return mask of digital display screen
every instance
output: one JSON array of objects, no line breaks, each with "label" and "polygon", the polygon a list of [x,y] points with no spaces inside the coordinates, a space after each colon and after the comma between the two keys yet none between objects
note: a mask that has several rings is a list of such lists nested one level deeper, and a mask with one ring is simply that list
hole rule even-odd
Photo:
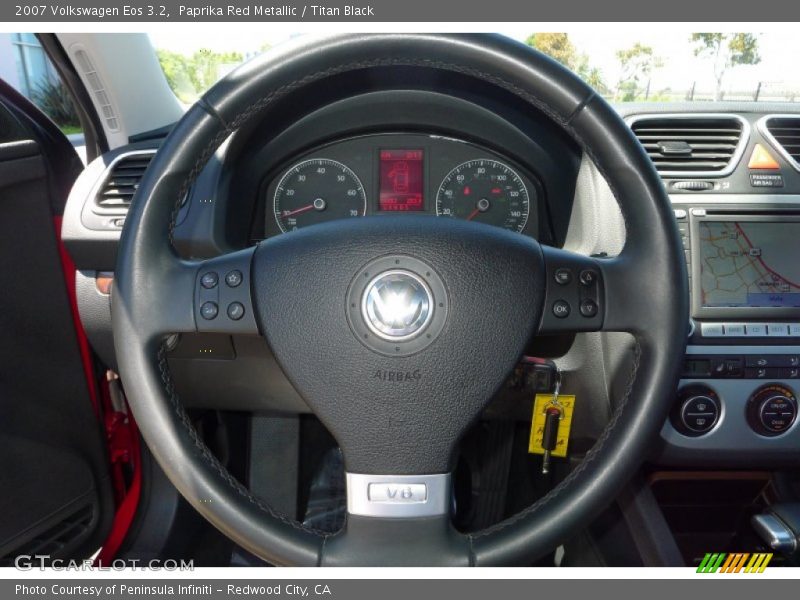
[{"label": "digital display screen", "polygon": [[379,202],[379,210],[383,211],[406,212],[423,210],[423,162],[424,154],[422,149],[384,149],[380,151]]},{"label": "digital display screen", "polygon": [[700,261],[700,279],[701,303],[702,307],[789,308],[800,308],[800,221],[710,221],[699,222],[699,244],[700,256],[693,259]]},{"label": "digital display screen", "polygon": [[694,376],[705,377],[711,375],[711,361],[708,359],[687,359],[684,364],[683,376]]}]

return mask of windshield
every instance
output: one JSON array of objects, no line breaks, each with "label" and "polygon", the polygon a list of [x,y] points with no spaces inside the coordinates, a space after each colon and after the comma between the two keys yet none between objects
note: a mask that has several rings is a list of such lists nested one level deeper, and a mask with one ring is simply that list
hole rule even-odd
[{"label": "windshield", "polygon": [[[794,53],[786,49],[796,47],[796,38],[786,33],[742,32],[738,33],[666,32],[638,28],[632,31],[555,33],[536,33],[530,25],[520,24],[501,33],[528,44],[549,55],[575,72],[611,102],[760,101],[795,102],[800,96],[800,70],[796,69]],[[234,36],[207,36],[170,33],[152,33],[150,37],[171,88],[183,103],[192,103],[215,82],[241,63],[300,34],[266,34],[258,32],[243,32]]]}]

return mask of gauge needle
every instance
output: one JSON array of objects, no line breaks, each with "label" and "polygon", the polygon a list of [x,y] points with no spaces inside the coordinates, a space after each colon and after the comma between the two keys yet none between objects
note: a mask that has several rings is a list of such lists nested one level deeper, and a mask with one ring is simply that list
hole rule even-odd
[{"label": "gauge needle", "polygon": [[471,220],[481,212],[480,209],[476,208],[466,217],[466,220]]},{"label": "gauge needle", "polygon": [[306,212],[315,208],[313,203],[306,206],[290,211],[284,211],[282,215],[284,218],[289,217]]}]

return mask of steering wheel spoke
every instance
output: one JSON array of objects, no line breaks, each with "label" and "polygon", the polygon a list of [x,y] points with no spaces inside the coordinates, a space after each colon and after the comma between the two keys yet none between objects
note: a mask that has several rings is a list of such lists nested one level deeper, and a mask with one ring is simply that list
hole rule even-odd
[{"label": "steering wheel spoke", "polygon": [[454,529],[451,522],[452,496],[452,480],[450,474],[416,475],[372,475],[347,473],[347,517],[345,528],[327,541],[321,555],[321,566],[369,565],[374,566],[427,566],[432,565],[469,566],[472,562],[468,538]]},{"label": "steering wheel spoke", "polygon": [[346,473],[347,506],[348,514],[365,517],[407,519],[437,517],[449,515],[452,504],[452,478],[450,473],[421,475],[381,475]]}]

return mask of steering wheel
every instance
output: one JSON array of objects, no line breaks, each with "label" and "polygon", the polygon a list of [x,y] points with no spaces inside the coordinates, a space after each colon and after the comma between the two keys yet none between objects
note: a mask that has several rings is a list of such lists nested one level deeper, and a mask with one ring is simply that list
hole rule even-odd
[{"label": "steering wheel", "polygon": [[[112,306],[116,353],[132,410],[147,445],[175,487],[211,523],[238,544],[273,564],[287,565],[527,565],[579,531],[617,495],[643,462],[668,413],[685,347],[688,295],[682,247],[664,185],[630,130],[607,103],[568,70],[530,48],[499,36],[383,34],[335,36],[296,42],[241,67],[211,88],[175,126],[149,167],[132,204],[120,244]],[[179,259],[170,240],[181,200],[213,152],[229,135],[286,97],[301,97],[305,87],[354,70],[395,69],[448,72],[503,88],[550,118],[576,140],[606,178],[624,214],[627,236],[623,251],[613,258],[589,257],[540,244],[530,238],[498,228],[455,219],[423,217],[345,219],[270,238],[253,247],[203,261]],[[604,432],[582,462],[553,490],[522,512],[485,530],[463,535],[451,526],[451,475],[457,443],[513,368],[530,339],[541,332],[628,331],[636,341],[630,381]],[[345,527],[334,535],[316,531],[278,513],[238,482],[209,451],[187,417],[171,381],[164,342],[168,334],[198,331],[263,335],[287,377],[341,446],[345,463],[348,514]]]}]

